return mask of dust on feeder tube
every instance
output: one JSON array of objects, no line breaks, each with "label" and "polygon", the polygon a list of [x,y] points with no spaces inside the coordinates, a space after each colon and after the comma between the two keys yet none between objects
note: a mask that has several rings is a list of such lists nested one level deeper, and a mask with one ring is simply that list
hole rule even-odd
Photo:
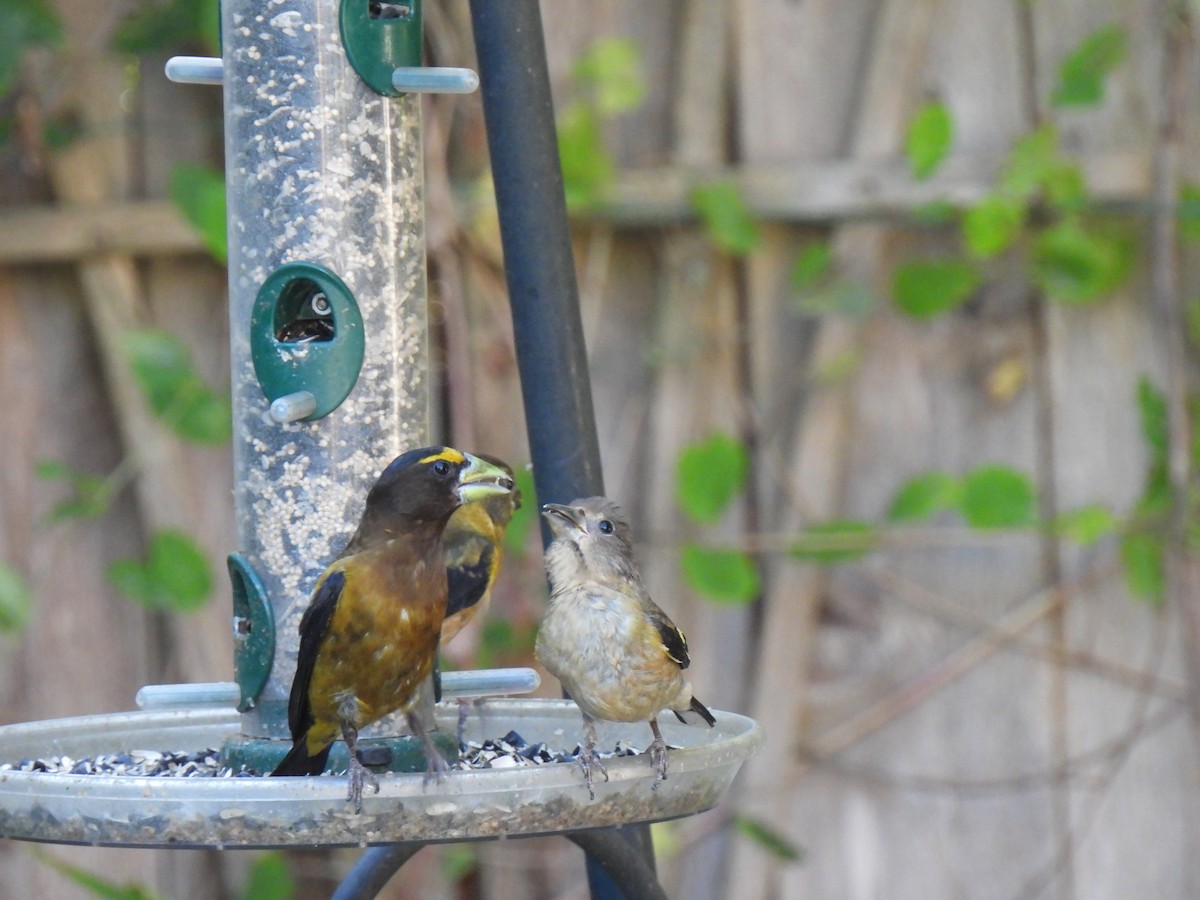
[{"label": "dust on feeder tube", "polygon": [[[427,322],[419,100],[414,96],[385,97],[371,89],[350,66],[341,41],[338,4],[301,0],[274,14],[257,4],[227,0],[222,6],[236,520],[241,556],[258,575],[272,607],[276,633],[274,661],[254,705],[241,716],[244,735],[287,738],[286,706],[298,648],[298,623],[319,573],[341,548],[358,520],[366,493],[386,463],[407,448],[428,444]],[[294,306],[292,321],[274,323],[267,343],[273,363],[292,373],[289,385],[265,384],[255,366],[252,327],[256,301],[274,275],[281,296]],[[343,285],[350,304],[329,314],[319,290],[308,291],[301,275],[289,280],[292,265]],[[344,399],[318,402],[336,377],[350,381]],[[362,354],[355,372],[353,346]]]}]

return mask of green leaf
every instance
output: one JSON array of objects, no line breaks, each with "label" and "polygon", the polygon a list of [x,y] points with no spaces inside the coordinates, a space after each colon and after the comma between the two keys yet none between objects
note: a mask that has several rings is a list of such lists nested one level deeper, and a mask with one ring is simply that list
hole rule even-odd
[{"label": "green leaf", "polygon": [[1062,213],[1075,213],[1080,211],[1086,206],[1088,199],[1087,187],[1082,170],[1077,163],[1061,159],[1055,165],[1051,166],[1045,174],[1042,182],[1048,203]]},{"label": "green leaf", "polygon": [[226,196],[224,176],[218,170],[205,166],[189,164],[178,164],[170,170],[169,197],[199,233],[212,256],[222,265],[226,264],[228,252],[227,237]]},{"label": "green leaf", "polygon": [[159,606],[155,591],[144,564],[135,559],[123,558],[113,562],[107,569],[107,577],[120,593],[130,599],[149,607]]},{"label": "green leaf", "polygon": [[161,900],[160,896],[150,889],[140,885],[120,885],[40,850],[36,849],[30,852],[39,860],[94,896],[106,900]]},{"label": "green leaf", "polygon": [[709,548],[691,544],[682,547],[681,564],[686,580],[693,589],[714,602],[734,604],[748,603],[758,596],[760,589],[759,575],[752,559],[740,551]]},{"label": "green leaf", "polygon": [[1138,380],[1136,400],[1143,438],[1150,452],[1152,462],[1166,464],[1169,436],[1166,395],[1154,385],[1147,376],[1143,376]]},{"label": "green leaf", "polygon": [[294,895],[296,886],[295,880],[283,855],[278,852],[269,852],[260,856],[255,862],[240,893],[241,900],[288,900]]},{"label": "green leaf", "polygon": [[971,527],[980,529],[1021,527],[1033,524],[1035,517],[1036,494],[1032,483],[1025,475],[1007,467],[996,465],[986,465],[978,468],[967,474],[963,480],[960,505],[965,519]]},{"label": "green leaf", "polygon": [[193,611],[204,606],[212,589],[213,579],[207,559],[187,534],[176,530],[164,530],[156,533],[151,540],[146,562],[130,559],[116,560],[108,569],[108,578],[125,596],[151,608],[183,612]]},{"label": "green leaf", "polygon": [[892,522],[912,521],[931,518],[938,513],[956,507],[960,498],[960,484],[958,479],[948,473],[937,471],[930,471],[910,479],[896,492],[886,516]]},{"label": "green leaf", "polygon": [[955,218],[955,206],[948,200],[940,199],[921,203],[911,208],[910,215],[912,222],[927,226],[937,226],[947,224]]},{"label": "green leaf", "polygon": [[1032,278],[1050,299],[1072,303],[1091,303],[1115,289],[1129,273],[1128,261],[1119,242],[1107,236],[1085,229],[1076,219],[1068,219],[1042,232],[1034,241]]},{"label": "green leaf", "polygon": [[1010,198],[1023,201],[1029,201],[1041,190],[1056,168],[1062,165],[1058,131],[1052,123],[1047,123],[1022,137],[1014,144],[999,183],[999,192]]},{"label": "green leaf", "polygon": [[559,116],[557,124],[557,137],[567,205],[574,212],[593,208],[601,201],[615,178],[615,167],[611,157],[604,145],[600,117],[592,107],[577,102],[568,105]]},{"label": "green leaf", "polygon": [[757,248],[761,240],[760,229],[743,200],[736,185],[732,182],[715,182],[694,188],[691,194],[691,204],[699,216],[710,240],[716,247],[733,256],[740,257],[748,255]]},{"label": "green leaf", "polygon": [[966,301],[982,282],[982,278],[976,269],[967,261],[950,259],[909,261],[898,266],[893,275],[893,296],[898,307],[910,316],[926,319],[956,308]]},{"label": "green leaf", "polygon": [[791,287],[797,291],[807,291],[815,289],[824,281],[831,271],[834,259],[832,246],[826,242],[814,242],[806,246],[793,263],[790,275]]},{"label": "green leaf", "polygon": [[1097,503],[1083,506],[1060,514],[1054,524],[1055,532],[1065,538],[1083,546],[1092,544],[1116,530],[1118,524],[1115,516],[1106,506]]},{"label": "green leaf", "polygon": [[948,108],[940,102],[933,101],[922,104],[915,112],[910,121],[906,144],[906,154],[914,177],[921,181],[929,178],[941,164],[949,150],[953,139],[953,122]]},{"label": "green leaf", "polygon": [[0,6],[0,96],[7,94],[12,87],[25,51],[34,46],[58,43],[62,37],[62,25],[51,5],[43,0],[5,0]]},{"label": "green leaf", "polygon": [[85,519],[99,517],[110,508],[113,492],[113,486],[108,478],[77,470],[60,461],[50,460],[40,460],[35,465],[35,475],[44,480],[65,482],[71,489],[71,496],[55,505],[46,516],[47,522],[54,523],[73,518]]},{"label": "green leaf", "polygon": [[797,541],[790,549],[791,555],[805,561],[823,565],[832,565],[854,561],[866,555],[879,545],[879,532],[871,523],[854,520],[834,520],[813,525],[803,530]]},{"label": "green leaf", "polygon": [[450,884],[458,884],[477,870],[479,866],[478,856],[473,846],[469,844],[457,844],[444,847],[442,859],[442,877]]},{"label": "green leaf", "polygon": [[1165,600],[1165,570],[1164,566],[1165,552],[1163,541],[1156,535],[1144,532],[1132,532],[1124,536],[1121,542],[1120,555],[1128,588],[1134,596],[1156,606],[1162,606]]},{"label": "green leaf", "polygon": [[1200,185],[1189,182],[1183,185],[1181,189],[1178,208],[1179,226],[1181,235],[1184,239],[1193,241],[1200,240]]},{"label": "green leaf", "polygon": [[24,578],[11,566],[5,563],[0,563],[0,632],[19,632],[25,627],[32,612],[34,603],[33,596]]},{"label": "green leaf", "polygon": [[1060,68],[1058,85],[1052,95],[1051,102],[1058,107],[1097,105],[1103,98],[1106,78],[1126,58],[1127,42],[1125,31],[1118,25],[1110,24],[1098,29],[1086,37],[1077,48],[1065,58]]},{"label": "green leaf", "polygon": [[175,0],[165,4],[146,4],[125,19],[114,34],[111,42],[112,48],[118,52],[136,55],[146,55],[197,46],[214,56],[220,56],[220,23],[219,0]]},{"label": "green leaf", "polygon": [[681,451],[676,463],[676,500],[687,516],[699,523],[712,523],[719,520],[732,501],[743,489],[749,469],[749,459],[746,447],[738,438],[723,432],[716,432],[703,441],[687,445]]},{"label": "green leaf", "polygon": [[734,825],[738,832],[753,841],[777,859],[787,863],[800,861],[804,855],[804,851],[771,826],[760,820],[743,815],[739,815],[734,818]]},{"label": "green leaf", "polygon": [[518,559],[526,553],[528,535],[539,519],[535,487],[532,472],[526,467],[518,467],[514,472],[515,492],[520,494],[521,504],[514,512],[504,535],[504,552]]},{"label": "green leaf", "polygon": [[1027,214],[1025,202],[1002,194],[990,194],[966,211],[963,217],[962,230],[965,245],[970,254],[981,259],[992,258],[1009,248],[1020,234]]},{"label": "green leaf", "polygon": [[177,611],[191,611],[203,607],[213,587],[213,577],[206,557],[187,534],[176,530],[164,530],[155,534],[151,542],[147,568],[149,574],[162,598],[161,604]]},{"label": "green leaf", "polygon": [[590,94],[591,102],[601,115],[607,117],[634,109],[641,105],[647,93],[647,84],[641,67],[642,55],[639,45],[631,39],[609,37],[598,40],[572,67],[572,74],[578,85]]},{"label": "green leaf", "polygon": [[169,332],[152,329],[145,329],[130,332],[123,336],[123,346],[137,380],[153,413],[182,437],[199,443],[214,444],[227,442],[232,434],[230,403],[227,397],[217,397],[193,369],[190,353],[185,345]]},{"label": "green leaf", "polygon": [[810,315],[838,315],[856,318],[863,318],[876,306],[877,298],[866,285],[853,281],[839,281],[817,291],[803,294],[795,300],[795,306],[800,312]]}]

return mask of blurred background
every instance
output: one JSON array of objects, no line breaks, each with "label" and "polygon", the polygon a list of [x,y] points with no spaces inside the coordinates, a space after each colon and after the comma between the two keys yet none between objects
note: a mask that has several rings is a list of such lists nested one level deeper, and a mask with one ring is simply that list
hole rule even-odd
[{"label": "blurred background", "polygon": [[[1200,896],[1196,715],[1200,707],[1200,599],[1194,481],[1200,222],[1199,90],[1193,0],[670,0],[558,0],[542,4],[607,489],[631,516],[650,592],[690,637],[696,693],[711,706],[755,716],[769,737],[718,810],[654,828],[660,873],[671,896],[698,898],[1164,898]],[[1,0],[0,5],[0,504],[0,723],[130,709],[141,684],[231,679],[230,608],[223,563],[233,544],[220,90],[167,83],[162,63],[173,54],[215,55],[215,0]],[[422,101],[437,440],[528,463],[479,96],[432,96]],[[359,851],[260,853],[41,847],[0,840],[0,896],[216,898],[327,896]],[[426,848],[385,888],[385,898],[584,898],[581,852],[560,838]],[[446,650],[455,667],[527,664],[545,595],[531,479],[522,473],[527,515],[516,523],[490,615]],[[431,65],[475,64],[466,0],[426,0],[426,56]]]}]

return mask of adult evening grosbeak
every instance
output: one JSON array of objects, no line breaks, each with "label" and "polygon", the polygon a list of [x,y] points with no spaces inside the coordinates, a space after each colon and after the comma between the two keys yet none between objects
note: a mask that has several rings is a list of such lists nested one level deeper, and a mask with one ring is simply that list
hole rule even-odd
[{"label": "adult evening grosbeak", "polygon": [[648,752],[656,772],[655,787],[668,775],[667,749],[657,724],[657,713],[668,707],[684,722],[683,712],[695,712],[712,727],[716,719],[695,696],[681,672],[690,664],[685,635],[651,599],[643,585],[633,555],[629,526],[614,503],[603,496],[574,500],[570,505],[547,504],[542,508],[554,538],[544,555],[550,586],[549,606],[538,632],[534,655],[557,678],[584,714],[585,742],[579,758],[592,797],[592,765],[608,776],[596,755],[595,719],[623,722],[648,720],[654,737]]},{"label": "adult evening grosbeak", "polygon": [[300,624],[300,645],[287,716],[294,744],[272,775],[315,775],[323,771],[332,742],[340,735],[347,743],[350,757],[348,799],[360,810],[363,783],[379,786],[356,756],[359,729],[397,710],[404,710],[411,730],[422,740],[427,760],[427,776],[448,768],[427,733],[415,704],[419,687],[433,667],[447,602],[447,583],[442,544],[442,532],[454,511],[464,504],[507,494],[513,485],[510,475],[494,464],[450,448],[430,447],[404,453],[388,465],[368,494],[361,521],[342,554],[322,574]]}]

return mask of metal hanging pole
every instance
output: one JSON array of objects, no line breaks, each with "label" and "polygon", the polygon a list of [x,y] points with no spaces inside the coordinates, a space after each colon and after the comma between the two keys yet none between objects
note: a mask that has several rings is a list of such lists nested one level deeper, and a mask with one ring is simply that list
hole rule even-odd
[{"label": "metal hanging pole", "polygon": [[[540,11],[537,0],[471,0],[470,4],[517,355],[538,502],[568,502],[577,497],[605,493],[560,162]],[[623,896],[608,874],[589,853],[588,871],[593,897],[604,900]],[[617,828],[654,871],[654,860],[648,825]]]},{"label": "metal hanging pole", "polygon": [[603,480],[558,148],[540,15],[537,0],[471,1],[471,10],[517,356],[537,493],[540,502],[568,502],[576,497],[603,493]]}]

